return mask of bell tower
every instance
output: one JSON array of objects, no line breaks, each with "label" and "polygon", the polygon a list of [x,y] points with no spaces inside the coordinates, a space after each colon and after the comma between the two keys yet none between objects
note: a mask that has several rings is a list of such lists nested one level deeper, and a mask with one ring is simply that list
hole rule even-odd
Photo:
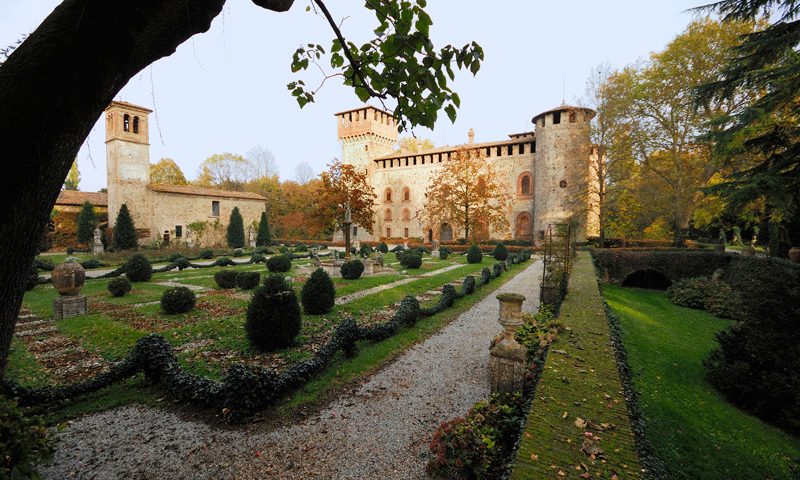
[{"label": "bell tower", "polygon": [[106,144],[108,211],[109,225],[113,225],[122,204],[126,203],[137,229],[150,228],[152,223],[151,199],[147,187],[150,182],[148,115],[152,110],[125,102],[114,101],[105,109],[106,129]]}]

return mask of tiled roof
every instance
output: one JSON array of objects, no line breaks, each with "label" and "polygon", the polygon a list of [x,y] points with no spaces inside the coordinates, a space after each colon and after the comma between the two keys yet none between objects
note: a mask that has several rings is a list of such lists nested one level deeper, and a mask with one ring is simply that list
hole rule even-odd
[{"label": "tiled roof", "polygon": [[205,196],[231,198],[236,198],[266,201],[264,197],[255,193],[223,190],[214,188],[208,188],[189,185],[179,185],[156,184],[152,183],[147,186],[152,191],[184,195]]},{"label": "tiled roof", "polygon": [[55,205],[74,205],[79,206],[88,201],[97,207],[108,207],[107,193],[95,192],[86,192],[70,190],[62,190],[59,194]]}]

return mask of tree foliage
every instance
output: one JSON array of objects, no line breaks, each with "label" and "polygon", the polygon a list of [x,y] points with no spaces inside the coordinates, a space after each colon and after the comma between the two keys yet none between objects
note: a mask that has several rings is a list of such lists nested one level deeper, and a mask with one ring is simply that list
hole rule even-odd
[{"label": "tree foliage", "polygon": [[185,185],[188,183],[182,171],[172,158],[163,158],[156,163],[150,165],[150,181],[154,183],[172,185]]},{"label": "tree foliage", "polygon": [[244,185],[248,180],[248,175],[250,168],[246,159],[242,155],[225,152],[212,155],[202,162],[200,166],[197,180],[193,182],[199,186],[208,187],[214,187],[232,191],[244,191]]},{"label": "tree foliage", "polygon": [[346,208],[349,205],[353,223],[371,233],[373,232],[373,209],[377,198],[367,180],[366,173],[358,172],[353,165],[343,163],[335,158],[324,173],[320,173],[321,184],[316,196],[313,218],[324,230],[331,231],[335,228],[342,231]]},{"label": "tree foliage", "polygon": [[229,222],[227,227],[226,236],[228,246],[232,248],[242,248],[245,244],[245,236],[243,219],[238,207],[234,207],[230,215]]},{"label": "tree foliage", "polygon": [[425,208],[417,212],[417,216],[422,219],[423,223],[433,228],[446,222],[457,227],[464,232],[465,238],[475,238],[477,231],[476,225],[491,228],[498,232],[506,233],[509,228],[508,214],[511,210],[511,197],[508,192],[510,187],[502,179],[495,169],[492,162],[486,159],[483,150],[463,147],[457,150],[434,175],[426,191],[426,203]]},{"label": "tree foliage", "polygon": [[78,169],[78,162],[77,157],[72,164],[66,179],[64,182],[63,189],[68,190],[76,191],[79,189],[80,177],[80,173]]},{"label": "tree foliage", "polygon": [[399,151],[413,153],[425,150],[434,148],[433,142],[429,139],[418,139],[414,137],[404,137],[399,139],[398,143]]},{"label": "tree foliage", "polygon": [[97,222],[93,204],[87,201],[82,206],[77,218],[77,241],[80,243],[89,243],[93,238],[94,232]]},{"label": "tree foliage", "polygon": [[138,246],[138,242],[137,235],[134,223],[126,204],[122,204],[116,218],[114,228],[112,245],[115,249],[122,250],[133,249]]},{"label": "tree foliage", "polygon": [[267,246],[271,244],[272,238],[271,231],[268,219],[266,212],[262,212],[262,214],[259,223],[256,240],[256,246]]}]

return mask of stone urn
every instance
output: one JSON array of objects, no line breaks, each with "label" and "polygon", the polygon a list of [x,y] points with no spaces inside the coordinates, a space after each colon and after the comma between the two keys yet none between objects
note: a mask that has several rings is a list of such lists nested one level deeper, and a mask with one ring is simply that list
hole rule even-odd
[{"label": "stone urn", "polygon": [[800,247],[792,247],[788,252],[788,256],[791,262],[794,263],[800,263]]},{"label": "stone urn", "polygon": [[500,312],[498,321],[505,330],[504,335],[513,338],[516,332],[524,323],[522,316],[522,304],[526,299],[523,295],[515,293],[501,293],[496,296],[500,303]]},{"label": "stone urn", "polygon": [[498,321],[504,329],[495,341],[490,353],[489,365],[490,373],[490,388],[492,393],[509,393],[522,391],[525,379],[527,349],[516,341],[514,337],[516,332],[524,323],[522,316],[522,304],[525,300],[525,296],[515,293],[504,293],[496,296],[500,303],[500,313]]},{"label": "stone urn", "polygon": [[60,264],[53,269],[52,274],[52,283],[61,296],[73,296],[78,295],[85,282],[85,269],[74,258],[70,258],[64,263]]}]

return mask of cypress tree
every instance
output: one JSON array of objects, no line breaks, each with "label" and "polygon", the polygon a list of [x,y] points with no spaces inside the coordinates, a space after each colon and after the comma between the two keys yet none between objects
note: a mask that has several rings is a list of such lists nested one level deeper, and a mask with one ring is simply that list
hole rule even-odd
[{"label": "cypress tree", "polygon": [[80,212],[77,218],[77,241],[80,243],[89,243],[93,238],[93,234],[96,224],[96,218],[93,205],[88,201],[83,204]]},{"label": "cypress tree", "polygon": [[259,223],[256,241],[256,246],[269,246],[271,242],[271,233],[267,215],[266,216],[266,212],[262,212],[262,215]]},{"label": "cypress tree", "polygon": [[122,204],[115,221],[112,246],[116,249],[124,250],[137,248],[138,244],[136,231],[134,223],[126,204]]},{"label": "cypress tree", "polygon": [[240,248],[244,247],[245,241],[245,237],[243,219],[239,210],[238,207],[235,207],[231,213],[227,230],[227,242],[229,247],[234,248]]}]

